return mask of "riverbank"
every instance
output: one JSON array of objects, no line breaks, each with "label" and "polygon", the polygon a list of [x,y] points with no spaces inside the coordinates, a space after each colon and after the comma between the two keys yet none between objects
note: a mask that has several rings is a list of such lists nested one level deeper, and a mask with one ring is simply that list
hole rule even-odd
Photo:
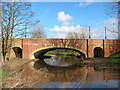
[{"label": "riverbank", "polygon": [[76,55],[79,55],[79,53],[75,51],[69,50],[61,50],[57,49],[59,50],[55,50],[47,52],[45,55],[51,55],[49,56],[54,55],[74,55],[72,56]]},{"label": "riverbank", "polygon": [[[2,88],[35,88],[31,86],[33,85],[29,85],[30,82],[38,82],[36,81],[44,82],[48,80],[45,78],[45,74],[41,73],[37,73],[33,71],[35,70],[31,70],[33,69],[29,67],[29,63],[34,60],[24,59],[20,59],[22,58],[16,59],[18,58],[15,58],[11,59],[8,61],[2,63],[2,71],[3,73],[7,73],[8,74],[4,77],[2,77]],[[41,77],[42,78],[37,78],[37,76]]]},{"label": "riverbank", "polygon": [[90,58],[83,61],[84,64],[87,65],[94,67],[97,69],[102,70],[107,69],[116,70],[120,70],[120,58],[114,58],[108,57],[106,58]]},{"label": "riverbank", "polygon": [[93,66],[97,69],[105,69],[118,70],[119,72],[120,68],[120,51],[118,52],[117,52],[108,57],[98,58],[91,58],[87,60],[89,60],[95,62],[90,64],[92,65],[90,66]]}]

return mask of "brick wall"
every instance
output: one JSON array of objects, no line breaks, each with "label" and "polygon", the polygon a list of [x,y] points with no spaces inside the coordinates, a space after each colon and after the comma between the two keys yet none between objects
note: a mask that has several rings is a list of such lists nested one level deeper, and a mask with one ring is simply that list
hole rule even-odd
[{"label": "brick wall", "polygon": [[[78,42],[74,45],[68,46],[68,48],[71,48],[79,50],[84,53],[87,57],[94,57],[94,48],[99,47],[101,47],[103,49],[104,53],[104,57],[107,57],[116,52],[120,51],[120,40],[104,39],[80,39],[75,42]],[[54,39],[30,39],[26,38],[27,39],[15,39],[13,43],[13,47],[20,47],[22,50],[22,57],[24,58],[28,58],[37,51],[41,50],[42,49],[53,47],[54,49],[55,45],[50,41]],[[58,42],[60,46],[61,44],[59,43],[62,43],[57,41],[60,41],[60,39],[55,39],[57,42],[57,44]],[[68,38],[67,40],[68,44],[67,42],[68,45],[70,41]]]}]

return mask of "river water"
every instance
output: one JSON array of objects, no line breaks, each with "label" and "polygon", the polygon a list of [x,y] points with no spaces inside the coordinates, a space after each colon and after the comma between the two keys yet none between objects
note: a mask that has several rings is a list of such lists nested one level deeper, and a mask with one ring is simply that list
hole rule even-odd
[{"label": "river water", "polygon": [[66,57],[57,56],[59,57],[54,57],[45,59],[41,59],[37,61],[31,63],[31,66],[39,72],[46,73],[48,74],[48,79],[49,81],[43,83],[39,82],[34,82],[34,86],[36,86],[38,88],[119,88],[120,77],[120,73],[118,71],[105,69],[103,70],[96,69],[95,67],[91,67],[86,65],[83,66],[80,62],[80,60],[74,56],[68,56],[70,57],[64,56]]}]

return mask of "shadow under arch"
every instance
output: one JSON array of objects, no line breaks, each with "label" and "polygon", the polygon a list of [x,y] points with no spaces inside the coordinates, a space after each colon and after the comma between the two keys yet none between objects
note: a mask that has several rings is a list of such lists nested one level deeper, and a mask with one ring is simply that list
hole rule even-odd
[{"label": "shadow under arch", "polygon": [[[66,70],[70,69],[68,70],[74,70],[82,67],[81,66],[80,64],[75,64],[67,66],[54,66],[47,64],[44,60],[44,59],[36,61],[35,60],[33,67],[37,70],[39,70],[41,68],[45,68],[49,71],[52,72],[60,70],[63,70],[68,69]],[[77,67],[79,68],[76,68]]]},{"label": "shadow under arch", "polygon": [[44,58],[44,54],[50,51],[52,51],[58,49],[62,49],[71,50],[75,51],[79,53],[81,57],[85,59],[86,57],[86,55],[82,52],[80,50],[69,48],[56,47],[52,48],[49,48],[40,50],[34,53],[34,57],[37,59]]},{"label": "shadow under arch", "polygon": [[19,47],[14,47],[12,48],[15,54],[16,58],[22,58],[22,49]]},{"label": "shadow under arch", "polygon": [[95,47],[94,50],[94,57],[104,57],[103,51],[104,52],[102,48],[100,47]]}]

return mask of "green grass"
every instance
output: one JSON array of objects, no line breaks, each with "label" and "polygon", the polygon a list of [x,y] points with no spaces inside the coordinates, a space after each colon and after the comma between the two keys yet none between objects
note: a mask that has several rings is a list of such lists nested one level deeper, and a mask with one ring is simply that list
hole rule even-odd
[{"label": "green grass", "polygon": [[5,77],[9,74],[7,73],[6,73],[0,70],[0,78],[2,76],[3,79]]},{"label": "green grass", "polygon": [[116,53],[115,53],[108,57],[120,57],[120,51]]},{"label": "green grass", "polygon": [[106,63],[116,64],[120,64],[120,58],[109,58],[107,62],[106,60]]},{"label": "green grass", "polygon": [[106,58],[107,59],[109,60],[105,62],[107,63],[116,64],[120,64],[120,51],[118,52],[113,54]]},{"label": "green grass", "polygon": [[92,60],[97,61],[102,60],[102,62],[109,64],[120,64],[120,51],[118,52],[113,54],[108,57],[104,57],[102,58],[98,57],[94,58],[89,58]]},{"label": "green grass", "polygon": [[80,54],[78,52],[70,51],[72,52],[66,51],[60,51],[62,50],[58,51],[54,50],[55,51],[50,51],[46,54],[53,54],[51,55],[60,54],[65,54],[63,55],[71,54],[75,55],[76,54]]}]

